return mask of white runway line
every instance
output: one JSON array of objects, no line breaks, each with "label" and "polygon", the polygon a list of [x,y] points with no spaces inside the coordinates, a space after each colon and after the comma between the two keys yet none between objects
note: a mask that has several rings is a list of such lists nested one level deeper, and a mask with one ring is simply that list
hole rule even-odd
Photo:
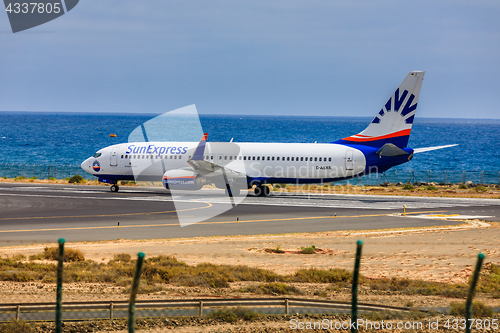
[{"label": "white runway line", "polygon": [[[500,200],[496,199],[462,198],[420,197],[347,194],[296,194],[284,193],[280,195],[273,194],[269,197],[256,197],[249,195],[240,205],[278,206],[332,208],[363,209],[381,210],[386,209],[402,209],[403,205],[408,209],[426,209],[479,206],[500,206]],[[81,196],[65,195],[29,194],[25,192],[48,192],[94,194],[102,194],[106,191],[98,191],[81,188],[65,187],[22,187],[21,186],[0,189],[14,192],[18,191],[23,193],[0,193],[0,196],[18,196],[100,200],[121,200],[163,202],[172,202],[173,198],[165,190],[165,193],[158,192],[159,188],[129,189],[123,189],[122,193],[139,193],[146,194],[146,196],[95,196],[87,195]],[[176,200],[182,202],[207,202],[213,204],[227,204],[227,198],[222,190],[204,190],[181,196],[176,196]],[[147,195],[147,191],[155,190],[155,195]]]}]

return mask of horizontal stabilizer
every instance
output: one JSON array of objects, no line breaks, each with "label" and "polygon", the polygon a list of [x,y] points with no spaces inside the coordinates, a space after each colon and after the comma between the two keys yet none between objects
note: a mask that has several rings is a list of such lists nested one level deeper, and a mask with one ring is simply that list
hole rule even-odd
[{"label": "horizontal stabilizer", "polygon": [[451,144],[453,145],[448,145],[440,146],[430,147],[418,148],[414,149],[414,153],[420,153],[435,150],[452,147],[459,145],[457,144]]},{"label": "horizontal stabilizer", "polygon": [[391,157],[403,155],[408,155],[408,153],[403,150],[395,145],[391,143],[386,143],[375,153],[379,155],[380,156],[386,156]]}]

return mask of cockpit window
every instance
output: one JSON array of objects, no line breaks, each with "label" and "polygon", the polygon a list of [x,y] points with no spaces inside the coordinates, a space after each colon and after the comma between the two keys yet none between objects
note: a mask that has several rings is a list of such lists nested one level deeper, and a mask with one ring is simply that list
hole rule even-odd
[{"label": "cockpit window", "polygon": [[103,154],[101,153],[96,153],[92,156],[95,158],[97,158],[101,156]]}]

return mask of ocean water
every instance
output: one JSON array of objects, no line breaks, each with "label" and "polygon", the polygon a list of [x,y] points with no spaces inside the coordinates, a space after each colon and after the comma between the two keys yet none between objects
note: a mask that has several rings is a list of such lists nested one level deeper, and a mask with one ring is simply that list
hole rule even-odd
[{"label": "ocean water", "polygon": [[[78,165],[101,148],[117,143],[127,142],[128,136],[136,127],[156,116],[156,114],[129,114],[59,113],[55,114],[24,112],[0,112],[0,172],[3,164],[27,164]],[[448,119],[420,118],[416,117],[410,138],[409,146],[414,148],[452,144],[459,144],[459,146],[441,150],[418,154],[410,162],[391,170],[404,174],[412,170],[426,171],[433,170],[440,172],[445,169],[458,174],[464,170],[480,172],[482,170],[493,176],[500,171],[500,120],[470,119]],[[200,115],[200,120],[204,131],[209,133],[209,141],[260,142],[330,142],[362,131],[370,122],[372,118],[358,117],[318,117],[272,116],[210,115]],[[109,133],[117,134],[117,138],[110,138]]]}]

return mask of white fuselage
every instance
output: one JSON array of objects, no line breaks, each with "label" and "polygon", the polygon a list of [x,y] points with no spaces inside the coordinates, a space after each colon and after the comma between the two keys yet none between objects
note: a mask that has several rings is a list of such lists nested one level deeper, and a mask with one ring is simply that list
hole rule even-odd
[{"label": "white fuselage", "polygon": [[[263,182],[275,182],[292,183],[333,181],[355,176],[365,171],[366,163],[364,154],[357,149],[338,144],[284,143],[223,143],[211,142],[206,144],[204,159],[228,169],[231,178],[243,174],[252,179],[257,179]],[[110,146],[102,149],[82,163],[83,170],[97,177],[116,180],[140,180],[137,176],[145,180],[154,180],[161,181],[164,173],[170,170],[190,168],[187,162],[197,146],[198,142],[141,142],[139,143],[127,143]]]}]

